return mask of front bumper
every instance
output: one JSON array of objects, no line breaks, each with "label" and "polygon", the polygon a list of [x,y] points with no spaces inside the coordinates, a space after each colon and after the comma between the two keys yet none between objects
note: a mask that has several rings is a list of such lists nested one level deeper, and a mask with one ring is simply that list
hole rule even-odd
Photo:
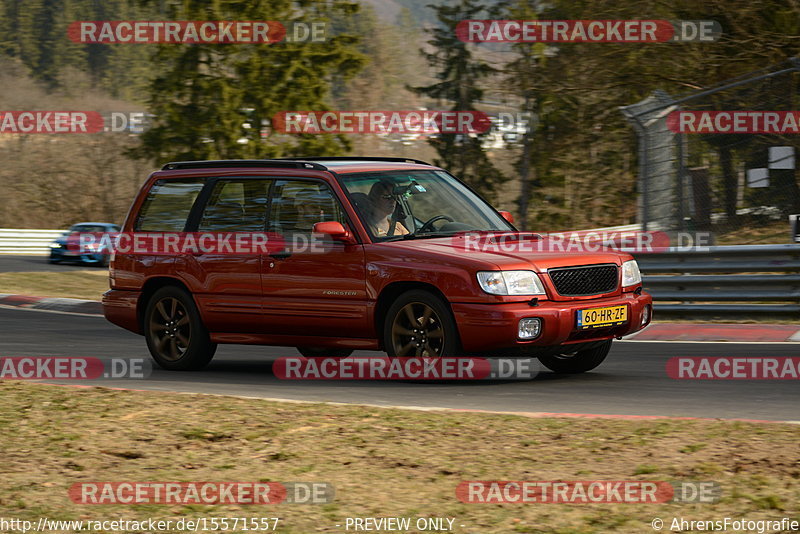
[{"label": "front bumper", "polygon": [[80,254],[62,247],[63,248],[50,248],[50,260],[53,261],[79,262],[84,263],[102,263],[108,256],[108,255],[101,253]]},{"label": "front bumper", "polygon": [[53,260],[60,261],[65,259],[69,259],[65,256],[66,249],[62,248],[50,248],[50,259]]},{"label": "front bumper", "polygon": [[[527,303],[495,304],[465,304],[453,303],[452,307],[459,330],[463,351],[468,352],[498,351],[507,349],[531,353],[556,352],[553,347],[591,343],[633,333],[645,327],[652,319],[652,297],[648,294],[625,293],[620,296],[597,299],[565,302],[541,301],[534,307]],[[581,309],[628,305],[628,322],[618,326],[581,330],[577,328],[576,312]],[[518,340],[518,323],[521,318],[540,318],[542,322],[541,334],[533,340]],[[642,324],[642,315],[646,305],[651,306],[648,320]]]}]

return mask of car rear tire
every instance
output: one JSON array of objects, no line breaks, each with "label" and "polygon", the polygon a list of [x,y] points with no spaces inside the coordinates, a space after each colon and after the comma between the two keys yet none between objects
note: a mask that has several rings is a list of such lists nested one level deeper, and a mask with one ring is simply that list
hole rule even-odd
[{"label": "car rear tire", "polygon": [[587,372],[599,366],[606,358],[611,348],[612,340],[608,340],[597,347],[577,352],[571,355],[554,355],[542,356],[539,358],[542,364],[553,372],[560,374],[575,374]]},{"label": "car rear tire", "polygon": [[353,349],[337,348],[313,347],[297,347],[297,349],[305,358],[345,358],[349,356],[353,353]]},{"label": "car rear tire", "polygon": [[387,311],[383,331],[384,348],[391,357],[449,357],[458,356],[460,344],[456,323],[448,306],[441,298],[427,291],[421,290],[412,290],[400,295]]},{"label": "car rear tire", "polygon": [[169,370],[200,370],[212,360],[218,345],[211,342],[208,331],[203,324],[196,306],[191,296],[183,289],[173,286],[167,286],[156,291],[148,301],[144,317],[144,329],[147,345],[153,358],[160,367]]}]

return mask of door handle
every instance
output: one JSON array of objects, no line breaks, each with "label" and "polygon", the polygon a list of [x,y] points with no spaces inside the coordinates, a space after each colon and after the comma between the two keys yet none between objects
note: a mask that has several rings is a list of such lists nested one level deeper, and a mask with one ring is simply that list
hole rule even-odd
[{"label": "door handle", "polygon": [[283,251],[279,252],[276,252],[269,255],[271,257],[277,260],[280,260],[285,259],[291,256],[291,252],[287,251]]}]

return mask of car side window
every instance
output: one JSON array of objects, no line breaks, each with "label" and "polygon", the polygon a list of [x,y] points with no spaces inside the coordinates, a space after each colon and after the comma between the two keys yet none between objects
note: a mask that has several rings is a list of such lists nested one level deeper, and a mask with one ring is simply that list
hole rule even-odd
[{"label": "car side window", "polygon": [[135,231],[154,232],[183,232],[189,214],[197,198],[205,184],[205,179],[194,179],[187,180],[162,180],[155,183],[149,192],[140,210],[135,227]]},{"label": "car side window", "polygon": [[310,234],[315,223],[330,221],[337,221],[341,223],[347,228],[347,219],[340,204],[328,186],[322,182],[297,180],[278,180],[275,184],[272,197],[269,222],[269,231],[284,234]]},{"label": "car side window", "polygon": [[268,196],[271,180],[263,179],[220,179],[214,185],[200,220],[198,231],[249,231],[253,232],[264,231]]}]

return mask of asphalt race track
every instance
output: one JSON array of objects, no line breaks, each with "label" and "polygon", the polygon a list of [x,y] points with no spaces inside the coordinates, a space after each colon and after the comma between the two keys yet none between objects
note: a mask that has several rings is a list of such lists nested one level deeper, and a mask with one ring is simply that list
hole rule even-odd
[{"label": "asphalt race track", "polygon": [[[544,371],[532,380],[516,382],[462,382],[438,383],[379,381],[290,381],[276,379],[271,370],[275,357],[299,355],[293,348],[246,346],[221,346],[209,367],[199,372],[171,372],[158,369],[146,380],[105,380],[93,382],[107,386],[170,391],[210,393],[298,400],[521,412],[545,412],[632,415],[652,415],[773,420],[800,420],[800,385],[797,380],[731,381],[675,380],[666,376],[665,365],[670,356],[797,356],[797,344],[680,343],[616,341],[607,361],[594,371],[583,375],[561,376]],[[111,325],[104,318],[18,309],[0,308],[0,356],[63,356],[149,358],[143,338]],[[72,381],[83,385],[92,382]]]},{"label": "asphalt race track", "polygon": [[70,263],[50,264],[46,255],[0,255],[0,272],[44,272],[48,271],[55,272],[61,272],[71,270],[82,270],[101,269],[101,267],[92,265],[69,262]]}]

